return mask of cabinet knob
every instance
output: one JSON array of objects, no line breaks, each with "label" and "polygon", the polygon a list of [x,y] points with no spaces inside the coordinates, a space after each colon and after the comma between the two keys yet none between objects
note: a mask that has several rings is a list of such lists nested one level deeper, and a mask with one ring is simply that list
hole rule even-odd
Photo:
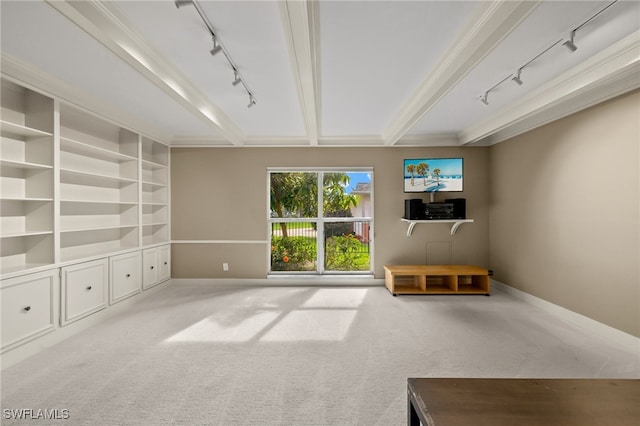
[{"label": "cabinet knob", "polygon": [[31,306],[27,306],[22,309],[26,312],[29,312],[31,310]]},{"label": "cabinet knob", "polygon": [[165,265],[167,265],[169,263],[165,261],[164,264]]},{"label": "cabinet knob", "polygon": [[154,268],[154,266],[152,266],[149,268],[153,270]]},{"label": "cabinet knob", "polygon": [[90,285],[86,287],[86,290],[90,291],[92,288],[92,286]]},{"label": "cabinet knob", "polygon": [[131,275],[132,274],[126,274],[126,278],[129,278]]}]

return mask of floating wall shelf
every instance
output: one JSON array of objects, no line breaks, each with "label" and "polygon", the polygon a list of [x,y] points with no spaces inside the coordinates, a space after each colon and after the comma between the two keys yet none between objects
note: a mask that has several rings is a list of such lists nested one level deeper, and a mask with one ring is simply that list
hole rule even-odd
[{"label": "floating wall shelf", "polygon": [[416,224],[421,223],[426,223],[430,224],[439,223],[452,223],[450,233],[453,237],[458,229],[463,223],[471,223],[475,220],[471,219],[453,219],[431,220],[414,220],[406,219],[402,218],[401,220],[409,224],[407,232],[407,237],[411,236],[414,228]]}]

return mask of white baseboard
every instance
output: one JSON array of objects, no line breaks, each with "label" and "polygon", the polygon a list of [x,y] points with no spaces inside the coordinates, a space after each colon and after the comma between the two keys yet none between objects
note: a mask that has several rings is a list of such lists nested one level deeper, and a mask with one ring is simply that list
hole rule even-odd
[{"label": "white baseboard", "polygon": [[384,286],[384,279],[376,279],[371,276],[351,276],[337,275],[317,276],[295,275],[279,275],[266,278],[249,279],[241,278],[173,278],[171,282],[175,285],[195,284],[208,285],[256,286],[359,286]]},{"label": "white baseboard", "polygon": [[611,342],[622,346],[627,349],[635,351],[640,355],[640,339],[634,336],[612,327],[575,312],[532,295],[500,282],[492,279],[491,284],[492,289],[506,293],[514,297],[544,310],[570,323]]}]

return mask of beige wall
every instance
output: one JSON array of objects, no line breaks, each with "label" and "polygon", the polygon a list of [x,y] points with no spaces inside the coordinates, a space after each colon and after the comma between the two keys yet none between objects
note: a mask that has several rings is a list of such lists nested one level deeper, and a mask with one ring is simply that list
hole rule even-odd
[{"label": "beige wall", "polygon": [[639,196],[640,92],[636,91],[490,147],[490,263],[496,279],[521,290],[636,336],[640,336],[640,283]]},{"label": "beige wall", "polygon": [[[488,175],[489,148],[173,148],[171,153],[172,193],[172,240],[206,240],[235,241],[212,244],[172,244],[173,278],[264,278],[268,272],[267,215],[267,167],[374,167],[375,277],[383,278],[383,265],[397,263],[463,263],[488,267],[489,190]],[[411,237],[406,237],[407,225],[399,220],[404,212],[404,199],[416,196],[403,193],[403,158],[464,156],[465,181],[463,193],[438,194],[437,201],[449,197],[463,197],[467,199],[467,217],[474,219],[475,223],[462,225],[454,237],[449,234],[450,226],[443,224],[417,225]],[[229,272],[222,272],[222,262],[229,262]]]}]

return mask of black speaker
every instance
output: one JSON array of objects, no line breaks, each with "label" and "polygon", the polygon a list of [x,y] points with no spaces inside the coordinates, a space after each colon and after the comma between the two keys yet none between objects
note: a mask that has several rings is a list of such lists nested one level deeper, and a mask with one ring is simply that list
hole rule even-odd
[{"label": "black speaker", "polygon": [[425,219],[425,211],[423,201],[420,199],[409,199],[405,201],[405,209],[404,218],[411,220],[420,220]]},{"label": "black speaker", "polygon": [[445,202],[453,204],[453,219],[466,219],[466,200],[463,198],[456,198],[454,199],[446,199]]}]

